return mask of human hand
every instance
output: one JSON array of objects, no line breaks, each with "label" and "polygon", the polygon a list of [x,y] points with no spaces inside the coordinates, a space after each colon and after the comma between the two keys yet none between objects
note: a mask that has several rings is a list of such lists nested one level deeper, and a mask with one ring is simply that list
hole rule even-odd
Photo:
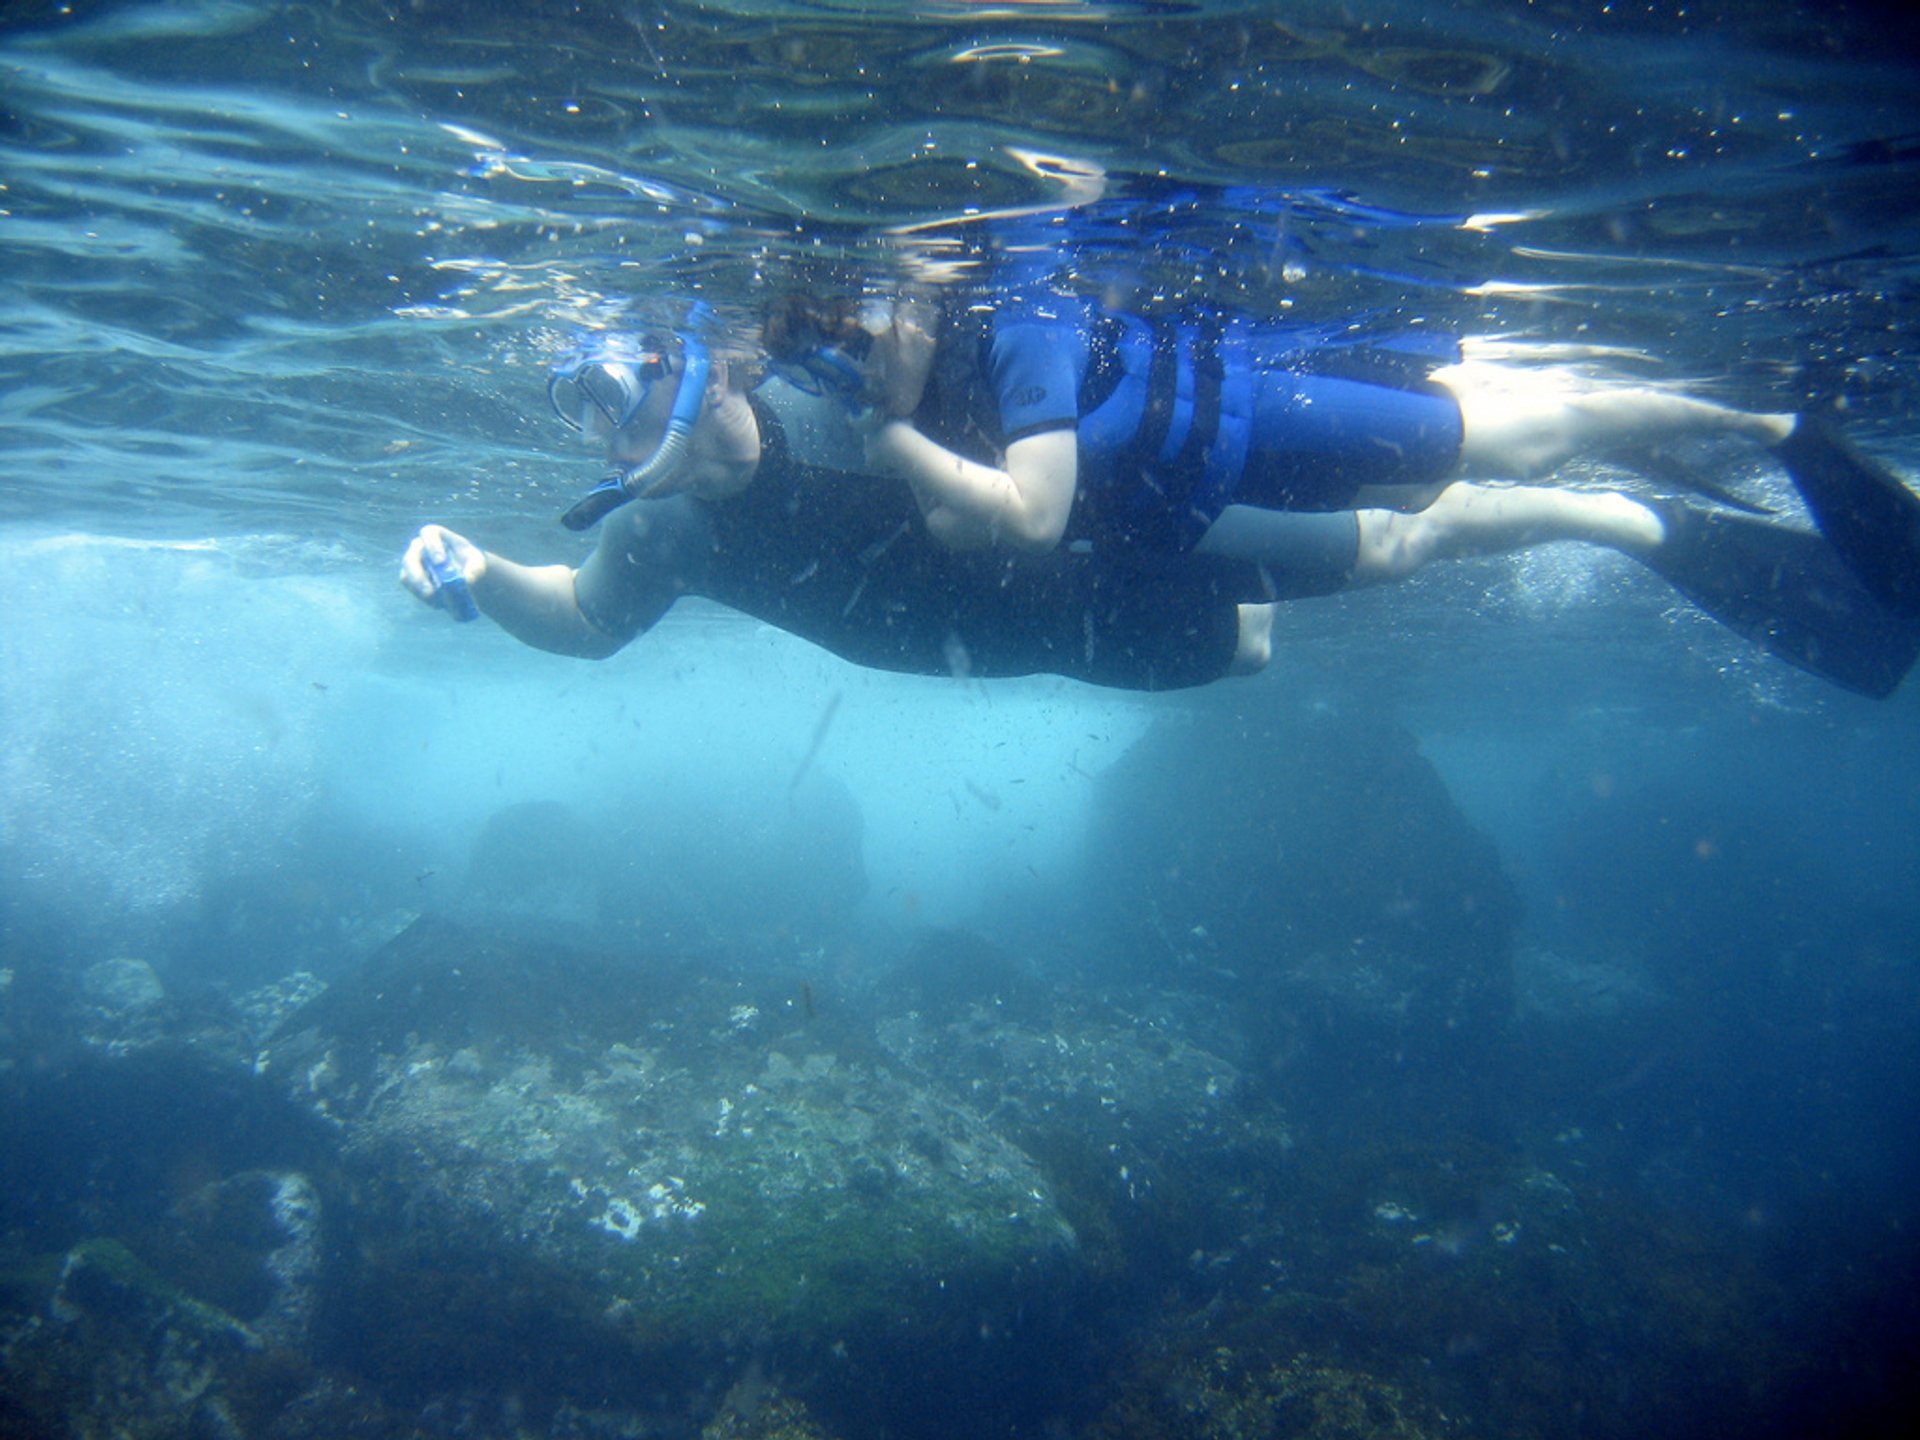
[{"label": "human hand", "polygon": [[399,582],[425,604],[449,610],[457,621],[477,619],[479,612],[470,590],[485,575],[487,562],[485,552],[454,531],[429,523],[409,543],[401,563]]},{"label": "human hand", "polygon": [[935,354],[937,313],[932,305],[919,300],[903,300],[893,305],[889,324],[875,335],[868,360],[871,393],[882,418],[910,418],[919,408]]}]

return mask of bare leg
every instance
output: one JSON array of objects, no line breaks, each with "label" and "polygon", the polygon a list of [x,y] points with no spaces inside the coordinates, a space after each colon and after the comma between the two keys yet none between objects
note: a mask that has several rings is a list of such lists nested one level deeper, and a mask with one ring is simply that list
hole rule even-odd
[{"label": "bare leg", "polygon": [[1431,561],[1500,553],[1555,541],[1583,541],[1644,558],[1666,538],[1662,520],[1652,509],[1618,493],[1515,486],[1485,486],[1459,481],[1447,487],[1429,508],[1412,514],[1374,508],[1359,510],[1359,548],[1352,579],[1356,586],[1406,577]]},{"label": "bare leg", "polygon": [[1747,412],[1654,388],[1598,384],[1565,365],[1523,366],[1471,359],[1436,371],[1431,378],[1452,393],[1461,410],[1463,430],[1461,469],[1471,475],[1524,480],[1548,474],[1575,455],[1605,450],[1608,446],[1691,436],[1738,435],[1767,446],[1779,445],[1793,429],[1792,415]]},{"label": "bare leg", "polygon": [[1237,676],[1254,674],[1264,669],[1271,659],[1271,635],[1275,606],[1271,603],[1242,603],[1237,606],[1238,618],[1237,646],[1227,674]]}]

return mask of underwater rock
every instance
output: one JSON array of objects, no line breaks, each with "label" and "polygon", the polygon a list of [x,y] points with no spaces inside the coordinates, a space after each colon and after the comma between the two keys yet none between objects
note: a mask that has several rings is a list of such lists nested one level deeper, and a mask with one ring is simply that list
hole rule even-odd
[{"label": "underwater rock", "polygon": [[1094,1435],[1580,1435],[1602,1440],[1699,1433],[1767,1434],[1768,1387],[1789,1371],[1778,1326],[1782,1294],[1738,1235],[1694,1225],[1604,1180],[1592,1164],[1590,1142],[1568,1132],[1533,1156],[1516,1154],[1511,1142],[1475,1141],[1436,1129],[1429,1136],[1378,1134],[1298,1147],[1279,1220],[1284,1270],[1270,1288],[1229,1287],[1182,1315],[1166,1307],[1117,1366],[1116,1400]]},{"label": "underwater rock", "polygon": [[1450,1084],[1502,1040],[1513,1009],[1509,955],[1519,903],[1491,842],[1466,821],[1410,735],[1391,722],[1363,714],[1262,712],[1257,720],[1203,709],[1190,720],[1163,719],[1102,777],[1078,892],[1088,914],[1115,942],[1102,964],[1152,975],[1162,984],[1230,996],[1247,1019],[1249,1040],[1273,1066],[1298,1063],[1323,1076],[1339,1067],[1349,1088]]},{"label": "underwater rock", "polygon": [[0,993],[0,1048],[13,1063],[0,1068],[0,1150],[11,1162],[0,1195],[0,1433],[223,1437],[266,1434],[263,1419],[310,1383],[309,1343],[324,1302],[321,1182],[330,1138],[254,1070],[254,1052],[228,1001],[208,987],[185,986],[170,996],[144,962],[116,960],[78,970],[56,964],[24,964]]},{"label": "underwater rock", "polygon": [[503,1365],[526,1371],[524,1336],[540,1336],[542,1382],[561,1394],[587,1383],[613,1395],[686,1383],[688,1357],[744,1350],[823,1358],[848,1373],[903,1364],[965,1368],[980,1346],[1059,1323],[1061,1281],[1078,1269],[1077,1242],[1038,1167],[967,1108],[890,1066],[821,1049],[804,1026],[704,968],[493,940],[425,920],[291,1019],[262,1062],[301,1103],[334,1126],[360,1202],[352,1221],[364,1263],[349,1284],[335,1332],[366,1335],[356,1363],[401,1385],[400,1360],[377,1337],[407,1333],[406,1367],[492,1380]]},{"label": "underwater rock", "polygon": [[1079,1235],[1095,1274],[1109,1280],[1223,1266],[1242,1245],[1265,1190],[1259,1177],[1281,1171],[1292,1142],[1284,1116],[1271,1100],[1247,1093],[1238,1064],[1201,1046],[1207,1038],[1227,1039],[1217,1017],[1172,1016],[1161,1006],[1115,1008],[1063,987],[1056,993],[1045,1020],[1037,1021],[992,996],[960,1011],[908,1012],[881,1017],[875,1028],[883,1049],[976,1109],[1040,1161]]},{"label": "underwater rock", "polygon": [[0,1339],[1,1371],[8,1399],[0,1420],[17,1421],[27,1428],[8,1433],[111,1434],[137,1440],[184,1435],[222,1436],[239,1434],[223,1392],[223,1379],[261,1345],[259,1337],[240,1320],[189,1294],[151,1270],[118,1241],[97,1237],[75,1246],[64,1256],[49,1304]]},{"label": "underwater rock", "polygon": [[67,1252],[48,1310],[54,1321],[74,1325],[91,1315],[125,1321],[138,1330],[175,1332],[197,1346],[213,1351],[257,1348],[260,1342],[254,1331],[240,1320],[176,1287],[145,1266],[122,1243],[107,1238],[86,1241]]},{"label": "underwater rock", "polygon": [[18,1072],[22,1084],[39,1085],[77,1065],[90,1073],[101,1061],[148,1061],[214,1070],[245,1069],[254,1049],[231,1002],[215,988],[202,984],[168,984],[148,961],[128,954],[86,964],[22,950],[0,972],[0,1077]]},{"label": "underwater rock", "polygon": [[296,1010],[309,1003],[325,990],[325,982],[309,971],[297,970],[273,981],[235,996],[232,1002],[237,1022],[254,1046],[261,1044]]},{"label": "underwater rock", "polygon": [[177,1207],[181,1229],[174,1243],[190,1268],[203,1277],[217,1270],[222,1279],[229,1305],[248,1318],[250,1328],[263,1344],[297,1350],[308,1346],[319,1298],[322,1251],[322,1202],[314,1183],[299,1171],[244,1171],[205,1186]]},{"label": "underwater rock", "polygon": [[728,1391],[715,1415],[701,1430],[699,1440],[831,1440],[801,1401],[783,1393],[755,1362]]},{"label": "underwater rock", "polygon": [[1164,1436],[1187,1440],[1371,1440],[1419,1440],[1453,1432],[1446,1416],[1431,1411],[1399,1387],[1366,1373],[1304,1352],[1282,1358],[1255,1348],[1249,1354],[1224,1344],[1197,1343],[1190,1337],[1143,1361],[1086,1435],[1086,1440],[1155,1440]]},{"label": "underwater rock", "polygon": [[156,1040],[168,1020],[166,989],[150,964],[144,960],[123,956],[95,963],[80,973],[79,992],[86,1024],[85,1035],[88,1045],[118,1053]]},{"label": "underwater rock", "polygon": [[1668,1004],[1668,997],[1647,977],[1644,968],[1621,960],[1572,955],[1541,946],[1525,946],[1515,954],[1516,1015],[1523,1021],[1578,1027],[1635,1017]]},{"label": "underwater rock", "polygon": [[[225,998],[205,988],[189,989],[184,1000],[158,997],[144,965],[134,970],[116,962],[108,976],[95,967],[89,980],[57,966],[25,967],[0,996],[0,1154],[28,1157],[0,1188],[0,1234],[50,1232],[62,1246],[85,1233],[127,1234],[165,1211],[187,1177],[199,1184],[238,1171],[266,1167],[305,1169],[315,1157],[316,1132],[303,1112],[256,1079],[253,1049]],[[94,998],[104,994],[132,1001],[109,1011]]]},{"label": "underwater rock", "polygon": [[166,990],[148,962],[131,957],[117,957],[90,965],[81,975],[82,991],[89,1001],[109,1016],[137,1015],[152,1010],[163,1002]]},{"label": "underwater rock", "polygon": [[600,889],[597,853],[601,848],[590,826],[573,808],[558,801],[526,801],[495,810],[484,822],[469,855],[462,896],[461,911],[508,923],[520,921],[589,930],[597,921]]},{"label": "underwater rock", "polygon": [[1051,1012],[1054,987],[1039,973],[972,932],[956,928],[930,930],[913,941],[903,955],[874,980],[871,1001],[882,1013],[918,1012],[938,1024],[962,1014],[973,1004],[986,1004],[1003,1014],[1043,1024]]}]

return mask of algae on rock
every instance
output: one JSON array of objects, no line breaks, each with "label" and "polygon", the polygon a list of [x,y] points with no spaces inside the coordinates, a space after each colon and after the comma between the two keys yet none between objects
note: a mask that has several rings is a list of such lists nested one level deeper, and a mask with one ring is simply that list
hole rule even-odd
[{"label": "algae on rock", "polygon": [[[850,1356],[939,1350],[949,1338],[1052,1322],[1061,1285],[1078,1270],[1077,1241],[1034,1162],[964,1107],[894,1065],[821,1051],[805,1028],[760,1023],[734,983],[690,967],[656,966],[525,944],[505,945],[424,922],[290,1021],[267,1060],[297,1098],[341,1127],[341,1153],[362,1183],[358,1226],[395,1264],[427,1278],[417,1287],[371,1278],[361,1301],[470,1357],[474,1330],[518,1330],[512,1311],[547,1334],[546,1353],[576,1356],[601,1376],[626,1364],[673,1371],[685,1356],[752,1344]],[[506,1284],[456,1283],[477,1257]]]}]

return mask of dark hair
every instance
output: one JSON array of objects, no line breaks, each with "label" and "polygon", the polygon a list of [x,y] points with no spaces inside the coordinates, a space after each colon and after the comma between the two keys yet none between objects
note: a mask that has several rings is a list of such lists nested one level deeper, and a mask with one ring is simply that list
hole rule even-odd
[{"label": "dark hair", "polygon": [[797,362],[825,345],[857,347],[868,338],[858,324],[858,301],[847,297],[822,298],[791,293],[776,299],[768,309],[762,332],[762,344],[770,359],[784,363]]}]

